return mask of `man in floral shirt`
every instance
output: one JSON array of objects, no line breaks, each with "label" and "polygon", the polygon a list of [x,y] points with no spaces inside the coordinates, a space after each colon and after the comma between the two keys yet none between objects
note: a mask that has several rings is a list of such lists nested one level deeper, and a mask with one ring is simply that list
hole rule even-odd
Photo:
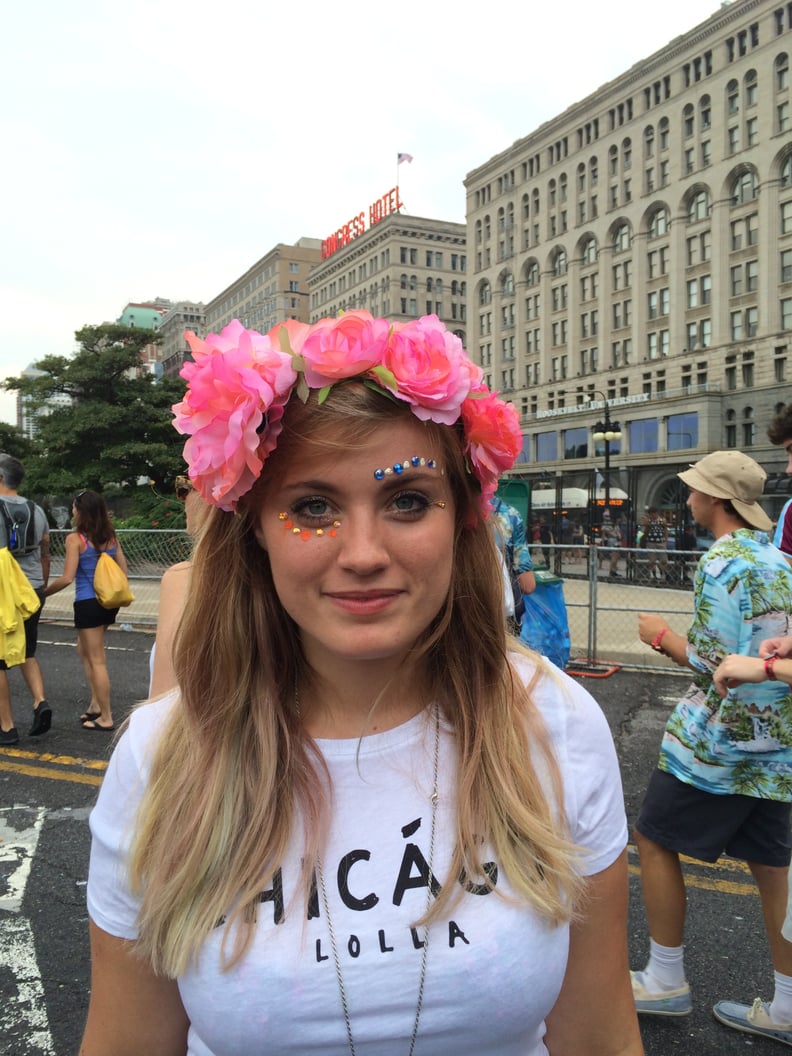
[{"label": "man in floral shirt", "polygon": [[641,614],[638,625],[641,641],[695,672],[693,683],[675,708],[666,725],[658,768],[652,776],[636,825],[636,839],[641,861],[641,879],[650,935],[650,956],[644,972],[633,972],[633,989],[638,1012],[670,1016],[688,1015],[693,1004],[684,969],[685,890],[679,859],[680,854],[714,863],[723,853],[747,862],[759,890],[775,972],[775,995],[769,1004],[757,998],[752,1006],[730,1001],[719,1001],[713,1010],[717,1019],[735,1029],[774,1038],[792,1046],[792,944],[782,937],[790,856],[789,820],[792,795],[792,694],[788,685],[774,679],[771,659],[766,662],[767,681],[737,687],[721,699],[711,674],[728,653],[757,656],[760,642],[792,632],[792,568],[766,535],[773,525],[758,502],[767,475],[754,460],[734,449],[708,455],[678,477],[690,488],[687,504],[696,523],[713,531],[716,542],[700,559],[694,580],[694,619],[686,637],[670,630],[662,616]]}]

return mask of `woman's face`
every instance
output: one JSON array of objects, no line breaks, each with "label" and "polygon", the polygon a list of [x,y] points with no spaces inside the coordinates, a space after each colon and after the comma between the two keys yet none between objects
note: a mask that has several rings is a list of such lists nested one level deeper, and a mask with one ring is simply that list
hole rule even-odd
[{"label": "woman's face", "polygon": [[[328,670],[339,661],[399,661],[442,608],[450,587],[455,526],[454,504],[440,457],[420,422],[384,423],[373,439],[350,449],[324,452],[313,446],[296,451],[278,482],[268,489],[255,519],[258,543],[268,552],[275,587],[282,605],[299,627],[306,659],[317,671]],[[437,465],[409,466],[401,473],[374,474],[411,460],[414,456]]]}]

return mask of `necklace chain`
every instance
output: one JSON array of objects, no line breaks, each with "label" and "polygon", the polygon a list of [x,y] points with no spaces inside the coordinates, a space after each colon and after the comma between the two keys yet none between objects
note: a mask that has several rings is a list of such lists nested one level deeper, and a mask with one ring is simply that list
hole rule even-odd
[{"label": "necklace chain", "polygon": [[[352,1029],[351,1016],[328,899],[321,859],[316,862],[317,875],[337,979],[339,993],[346,1029],[350,1056],[357,1056]],[[427,913],[431,907],[433,870],[436,834],[437,808],[439,796],[438,786],[440,727],[439,707],[435,704],[434,713],[434,736],[433,785],[430,800],[432,808],[429,856],[429,882],[427,888]],[[423,945],[415,1017],[407,1056],[413,1056],[419,1028],[424,996],[429,945],[429,926],[425,925],[423,931]],[[298,716],[300,712],[299,697],[295,686],[295,702]]]}]

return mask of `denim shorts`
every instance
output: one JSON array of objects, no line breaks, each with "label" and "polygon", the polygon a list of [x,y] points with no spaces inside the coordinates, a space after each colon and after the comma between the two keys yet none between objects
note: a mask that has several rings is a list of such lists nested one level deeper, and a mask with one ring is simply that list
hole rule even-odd
[{"label": "denim shorts", "polygon": [[659,845],[701,861],[715,862],[724,854],[734,858],[763,865],[782,867],[788,866],[792,855],[792,843],[790,839],[790,803],[739,795],[715,795],[682,782],[675,777],[658,769],[652,775],[635,826],[638,832]]}]

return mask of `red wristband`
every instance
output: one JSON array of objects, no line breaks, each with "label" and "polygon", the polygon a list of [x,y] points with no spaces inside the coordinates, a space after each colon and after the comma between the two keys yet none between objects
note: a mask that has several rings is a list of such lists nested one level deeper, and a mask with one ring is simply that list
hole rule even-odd
[{"label": "red wristband", "polygon": [[665,651],[663,650],[661,645],[663,638],[670,628],[666,627],[661,629],[651,643],[651,648],[655,651],[665,654]]},{"label": "red wristband", "polygon": [[774,655],[768,656],[764,661],[764,668],[767,679],[775,681],[777,678],[774,672],[774,666],[778,656]]}]

